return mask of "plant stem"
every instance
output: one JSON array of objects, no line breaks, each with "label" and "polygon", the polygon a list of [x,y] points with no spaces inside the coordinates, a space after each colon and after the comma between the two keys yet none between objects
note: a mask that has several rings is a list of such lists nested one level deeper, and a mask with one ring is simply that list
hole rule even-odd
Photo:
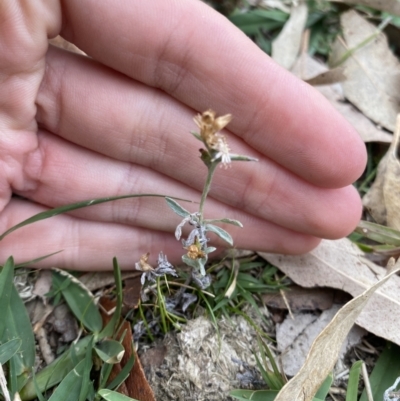
[{"label": "plant stem", "polygon": [[211,186],[212,178],[215,171],[215,169],[219,163],[220,162],[211,162],[211,163],[208,168],[208,172],[201,199],[199,208],[200,218],[201,223],[203,219],[203,213],[205,202],[206,199]]}]

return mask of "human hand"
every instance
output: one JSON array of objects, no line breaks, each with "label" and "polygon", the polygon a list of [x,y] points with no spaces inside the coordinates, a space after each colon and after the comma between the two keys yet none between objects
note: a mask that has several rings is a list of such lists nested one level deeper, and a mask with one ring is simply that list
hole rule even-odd
[{"label": "human hand", "polygon": [[[0,121],[2,134],[0,138],[0,228],[1,232],[41,210],[86,199],[132,193],[159,193],[198,201],[206,173],[198,152],[199,143],[188,132],[194,129],[193,116],[211,107],[220,114],[232,113],[233,117],[226,134],[232,152],[258,157],[259,163],[233,163],[233,168],[217,170],[206,208],[206,217],[227,217],[240,220],[245,228],[228,228],[238,248],[291,253],[307,252],[318,244],[320,238],[338,238],[349,234],[360,218],[361,202],[355,189],[350,185],[362,173],[366,158],[365,148],[357,133],[329,104],[320,94],[279,67],[221,15],[197,0],[171,0],[102,2],[73,0],[54,2],[5,0],[0,4]],[[80,210],[72,215],[63,215],[18,230],[3,241],[0,256],[3,261],[11,254],[20,262],[59,250],[65,250],[40,265],[99,270],[111,268],[111,257],[117,256],[122,267],[130,269],[143,253],[150,252],[154,259],[162,249],[171,262],[177,262],[183,252],[172,234],[179,220],[161,200],[142,198],[114,202]],[[48,46],[48,39],[60,34],[92,57],[87,58]],[[26,199],[12,198],[12,192]]]}]

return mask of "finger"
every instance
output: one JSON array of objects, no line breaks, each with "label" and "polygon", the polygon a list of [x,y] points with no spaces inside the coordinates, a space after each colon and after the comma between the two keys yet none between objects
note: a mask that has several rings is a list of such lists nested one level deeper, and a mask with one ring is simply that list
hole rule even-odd
[{"label": "finger", "polygon": [[[168,185],[168,194],[176,194],[172,189],[180,191],[177,180],[200,191],[204,183],[205,169],[197,155],[198,142],[187,132],[193,124],[192,111],[161,92],[144,86],[86,59],[67,54],[59,50],[54,50],[49,53],[47,73],[38,97],[38,119],[45,128],[69,140],[115,158],[148,167],[174,179],[175,186]],[[310,184],[259,154],[238,138],[228,136],[234,152],[260,157],[259,163],[234,163],[232,169],[218,171],[211,192],[211,196],[236,208],[289,229],[320,237],[335,238],[346,235],[355,227],[361,214],[361,204],[357,192],[351,187],[334,190],[323,189]],[[50,199],[58,192],[63,199],[65,192],[56,182],[63,176],[58,170],[59,160],[63,160],[65,170],[70,163],[76,169],[77,151],[73,146],[68,154],[67,145],[63,144],[61,149],[39,153],[49,161],[52,179],[36,176],[37,181],[47,185]],[[110,182],[126,182],[125,191],[128,182],[137,178],[128,163],[118,175],[110,164],[103,176],[101,189],[108,187]],[[83,187],[85,191],[80,199],[92,197],[87,181]],[[84,164],[83,170],[88,172],[88,157],[85,152],[80,158]],[[93,171],[105,170],[101,161],[93,162]],[[77,181],[65,178],[68,183],[74,182],[74,189],[80,185]],[[42,202],[47,198],[43,196],[34,200]]]},{"label": "finger", "polygon": [[[43,131],[39,136],[39,149],[31,159],[34,166],[39,165],[37,158],[42,158],[42,168],[33,170],[41,173],[37,177],[31,176],[29,180],[35,180],[37,184],[35,189],[19,193],[37,202],[53,206],[98,197],[121,195],[129,193],[157,193],[196,201],[200,200],[200,192],[191,189],[179,182],[142,166],[114,160],[69,143]],[[358,218],[348,214],[348,207],[337,201],[343,190],[324,190],[304,183],[297,193],[292,193],[293,182],[286,186],[284,181],[276,190],[272,185],[270,194],[263,188],[258,189],[259,183],[253,179],[242,187],[258,199],[253,204],[253,214],[245,213],[248,207],[244,204],[239,208],[228,206],[214,199],[208,199],[206,212],[208,218],[218,218],[227,217],[240,220],[246,227],[246,231],[238,230],[235,234],[239,242],[237,246],[244,247],[249,235],[256,237],[249,242],[252,249],[260,250],[267,245],[262,235],[253,234],[256,228],[258,232],[271,231],[280,225],[291,231],[298,231],[309,235],[322,237],[328,234],[344,235],[343,228],[356,223],[350,219]],[[83,217],[140,226],[158,230],[173,231],[178,223],[177,217],[170,212],[163,201],[144,198],[133,202],[129,200],[110,205],[106,204],[82,211],[78,214]],[[235,182],[231,183],[231,197],[239,197],[235,192]],[[198,205],[190,205],[186,207],[193,212],[197,210]],[[220,168],[216,175],[230,174]],[[286,188],[287,199],[283,198],[284,194],[281,188]],[[218,181],[214,191],[219,192]],[[25,165],[26,171],[30,170],[29,165]],[[227,177],[222,177],[222,182],[227,181]],[[350,222],[343,223],[346,217]],[[261,177],[256,170],[255,176]],[[336,224],[337,219],[343,224]],[[257,217],[256,212],[264,218]],[[276,196],[281,193],[282,199]],[[279,168],[274,174],[279,174]]]},{"label": "finger", "polygon": [[[110,270],[112,266],[112,258],[116,256],[122,269],[134,269],[134,265],[144,253],[150,252],[151,256],[150,263],[154,264],[160,251],[167,255],[170,262],[174,264],[180,264],[182,254],[186,252],[176,240],[173,235],[146,229],[111,223],[89,221],[64,214],[19,229],[5,238],[0,249],[0,260],[5,261],[11,254],[17,263],[22,263],[54,252],[63,251],[36,264],[35,267],[55,267],[79,270]],[[14,198],[0,216],[0,228],[2,232],[23,220],[47,209],[36,204]],[[282,251],[303,252],[316,246],[319,240],[292,233],[278,233],[277,238],[271,237],[266,233],[265,239],[281,245],[276,247]],[[40,247],[38,247],[38,238],[40,238]],[[288,242],[294,241],[295,245]]]},{"label": "finger", "polygon": [[[34,266],[41,267],[57,267],[81,270],[110,270],[112,266],[112,257],[117,256],[121,267],[125,269],[134,269],[134,263],[138,261],[138,256],[149,251],[153,260],[157,258],[158,252],[164,249],[175,261],[179,256],[179,248],[174,250],[175,240],[162,233],[110,223],[87,221],[67,215],[60,215],[19,229],[5,238],[2,242],[0,253],[1,260],[5,261],[11,254],[17,263],[21,263],[55,252],[61,251],[60,253],[42,261]],[[47,210],[44,207],[14,198],[0,216],[0,228],[2,232],[23,220],[35,214]]]},{"label": "finger", "polygon": [[95,59],[133,78],[153,87],[160,88],[183,103],[201,112],[211,107],[222,113],[233,113],[234,119],[230,128],[250,145],[305,179],[321,186],[336,187],[348,185],[356,179],[364,169],[366,157],[364,145],[355,130],[330,106],[329,102],[308,85],[300,81],[279,67],[226,19],[201,2],[191,1],[156,0],[151,8],[144,2],[121,1],[112,7],[106,2],[80,1],[72,0],[65,3],[62,34]]}]

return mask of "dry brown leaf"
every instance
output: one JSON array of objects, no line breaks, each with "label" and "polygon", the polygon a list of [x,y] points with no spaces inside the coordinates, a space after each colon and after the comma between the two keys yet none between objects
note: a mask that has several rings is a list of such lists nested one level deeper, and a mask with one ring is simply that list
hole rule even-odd
[{"label": "dry brown leaf", "polygon": [[332,307],[334,296],[334,291],[329,289],[309,288],[305,288],[294,285],[288,288],[284,291],[287,302],[282,297],[281,293],[267,293],[262,295],[262,301],[269,307],[281,309],[287,309],[288,304],[292,311],[309,310],[307,311],[316,310],[324,310],[329,309]]},{"label": "dry brown leaf", "polygon": [[71,52],[78,53],[76,54],[87,55],[82,51],[81,51],[78,47],[62,38],[61,36],[58,36],[54,38],[49,40],[50,44]]},{"label": "dry brown leaf", "polygon": [[[377,128],[374,123],[373,123],[351,104],[343,102],[344,98],[342,86],[339,84],[332,84],[334,85],[319,86],[315,88],[328,99],[336,110],[357,130],[364,142],[379,142],[390,143],[392,139],[392,135]],[[305,54],[298,61],[292,70],[295,75],[301,78],[317,76],[328,71],[328,67],[310,56]]]},{"label": "dry brown leaf", "polygon": [[275,401],[311,401],[321,385],[333,368],[338,356],[343,343],[359,314],[365,307],[374,294],[376,290],[389,280],[399,269],[398,269],[380,280],[361,294],[349,302],[342,308],[339,311],[328,325],[314,341],[305,363],[302,367],[297,375],[293,378],[284,386],[275,399]]},{"label": "dry brown leaf", "polygon": [[347,77],[345,73],[345,68],[343,67],[338,67],[331,69],[321,73],[313,77],[306,80],[304,81],[313,86],[329,85],[341,82],[347,79]]},{"label": "dry brown leaf", "polygon": [[398,158],[400,135],[400,114],[396,122],[396,129],[394,134],[392,143],[386,154],[382,159],[378,167],[377,176],[373,184],[363,199],[363,203],[377,223],[384,225],[400,230],[400,162]]},{"label": "dry brown leaf", "polygon": [[355,11],[351,10],[341,15],[341,23],[344,39],[338,38],[333,47],[330,62],[332,66],[340,65],[346,67],[347,80],[343,82],[344,95],[368,117],[375,122],[393,132],[395,119],[400,110],[399,102],[400,72],[400,63],[389,48],[386,36],[382,32],[378,32],[376,26],[368,22]]},{"label": "dry brown leaf", "polygon": [[330,0],[330,1],[350,4],[354,4],[361,5],[373,8],[379,10],[388,12],[395,15],[400,16],[400,4],[399,0]]},{"label": "dry brown leaf", "polygon": [[[382,277],[387,273],[385,269],[365,259],[362,251],[347,238],[338,240],[323,240],[317,248],[305,255],[295,256],[260,253],[260,255],[280,269],[297,284],[306,287],[328,287],[340,289],[356,297],[367,288],[376,283],[377,279]],[[373,295],[372,300],[357,318],[356,323],[368,331],[388,340],[400,345],[400,277],[394,276],[380,292]]]},{"label": "dry brown leaf", "polygon": [[291,69],[296,60],[300,50],[302,34],[304,30],[308,14],[308,7],[304,4],[300,4],[292,7],[290,17],[284,26],[277,38],[272,42],[272,58],[280,65],[287,69]]},{"label": "dry brown leaf", "polygon": [[[277,348],[280,353],[280,363],[285,374],[292,377],[297,374],[306,360],[312,344],[318,335],[323,331],[339,310],[341,305],[335,304],[332,308],[325,310],[322,314],[318,315],[314,313],[296,313],[293,319],[288,316],[281,324],[277,324],[276,329],[276,336]],[[367,332],[358,326],[354,326],[350,331],[343,344],[340,351],[340,359],[342,360],[349,349],[360,343],[362,338]]]},{"label": "dry brown leaf", "polygon": [[[122,368],[128,361],[133,354],[135,363],[128,377],[122,385],[118,389],[119,392],[132,398],[142,401],[156,401],[154,394],[147,380],[133,343],[132,328],[128,321],[124,320],[120,326],[118,336],[120,336],[125,333],[122,344],[125,350],[124,355],[120,363],[114,364],[109,380],[112,381],[120,372]],[[116,302],[104,297],[99,301],[106,312],[115,308]],[[103,312],[102,315],[105,326],[111,319],[113,316]]]}]

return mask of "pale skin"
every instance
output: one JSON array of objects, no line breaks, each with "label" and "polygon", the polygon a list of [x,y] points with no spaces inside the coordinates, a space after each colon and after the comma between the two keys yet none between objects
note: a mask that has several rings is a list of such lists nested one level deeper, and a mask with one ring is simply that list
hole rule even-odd
[{"label": "pale skin", "polygon": [[[218,169],[205,211],[207,217],[228,217],[240,220],[245,228],[230,228],[236,247],[265,251],[297,254],[309,251],[319,244],[320,238],[337,239],[353,231],[361,215],[361,201],[352,184],[362,173],[366,160],[365,148],[356,131],[312,88],[279,67],[226,19],[198,0],[109,1],[71,0],[61,2],[44,0],[3,0],[0,6],[0,232],[42,210],[86,199],[135,193],[159,193],[199,201],[206,172],[198,153],[200,143],[188,133],[196,128],[192,118],[199,112],[212,108],[220,115],[231,113],[233,118],[225,133],[232,152],[258,157],[259,163],[235,163],[228,169]],[[178,262],[183,250],[172,234],[180,220],[159,200],[151,201],[143,199],[114,202],[57,217],[25,228],[7,237],[0,246],[1,263],[12,254],[19,263],[62,249],[61,253],[36,265],[40,267],[56,266],[73,269],[102,270],[112,268],[112,256],[117,256],[123,268],[132,268],[142,254],[150,252],[152,262],[162,250],[173,264]],[[91,59],[48,46],[48,39],[60,34],[81,48]],[[12,197],[13,192],[26,199]],[[195,212],[195,204],[186,207]]]}]

